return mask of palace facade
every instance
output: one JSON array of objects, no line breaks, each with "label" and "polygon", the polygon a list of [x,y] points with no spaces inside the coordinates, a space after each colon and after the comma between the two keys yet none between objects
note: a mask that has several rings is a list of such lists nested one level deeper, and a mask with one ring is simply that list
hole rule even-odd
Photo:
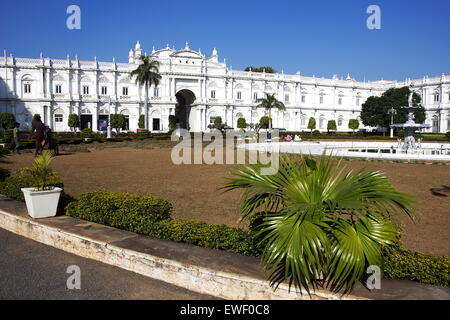
[{"label": "palace facade", "polygon": [[[307,130],[308,119],[313,116],[316,120],[318,130],[326,131],[328,120],[335,120],[339,131],[348,131],[348,119],[359,119],[362,104],[371,96],[380,96],[386,89],[413,85],[422,98],[422,103],[426,110],[426,123],[431,125],[429,132],[450,132],[450,76],[444,75],[437,77],[400,81],[383,81],[359,82],[349,76],[342,78],[335,76],[330,79],[296,75],[247,72],[235,70],[224,61],[219,61],[218,51],[214,49],[211,56],[207,57],[200,51],[191,50],[187,42],[185,48],[178,50],[168,47],[152,51],[151,57],[160,62],[161,81],[159,86],[150,88],[148,108],[150,131],[168,131],[168,116],[175,114],[176,103],[180,104],[184,118],[180,120],[181,126],[192,131],[207,131],[210,124],[217,115],[230,126],[236,128],[238,118],[245,118],[247,123],[257,123],[267,112],[256,107],[256,100],[266,93],[276,93],[278,99],[285,103],[286,111],[272,111],[274,127],[294,131]],[[14,113],[23,130],[29,128],[34,114],[40,114],[43,121],[55,131],[69,131],[68,115],[74,113],[80,116],[82,128],[90,127],[94,130],[105,130],[108,115],[118,113],[126,115],[128,130],[137,130],[139,117],[144,114],[144,91],[129,75],[137,66],[143,52],[138,41],[134,49],[130,50],[128,63],[109,62],[91,61],[79,61],[77,57],[63,60],[40,57],[36,59],[8,56],[0,57],[0,111]]]}]

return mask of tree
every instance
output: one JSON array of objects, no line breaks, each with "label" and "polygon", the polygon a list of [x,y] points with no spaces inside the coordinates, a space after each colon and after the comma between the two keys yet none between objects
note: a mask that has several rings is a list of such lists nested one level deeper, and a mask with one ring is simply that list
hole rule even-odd
[{"label": "tree", "polygon": [[277,94],[273,93],[274,94],[265,93],[265,98],[261,98],[257,100],[258,105],[257,106],[257,107],[262,108],[269,112],[269,131],[272,131],[272,120],[271,111],[273,108],[277,108],[279,110],[285,110],[286,108],[283,102],[277,100],[275,96]]},{"label": "tree", "polygon": [[[391,123],[391,115],[387,113],[390,108],[396,109],[397,113],[394,117],[394,123],[405,123],[407,120],[407,116],[408,112],[406,108],[401,108],[408,106],[408,98],[411,90],[407,87],[403,87],[401,88],[392,88],[386,91],[379,97],[372,96],[367,99],[365,103],[362,104],[361,117],[362,123],[366,126],[374,127],[389,128]],[[413,99],[413,105],[418,108],[414,109],[415,121],[417,123],[423,123],[425,120],[425,110],[421,104],[421,96],[414,92]]]},{"label": "tree", "polygon": [[337,127],[336,122],[335,120],[329,120],[327,124],[327,129],[328,133],[330,131],[337,131]]},{"label": "tree", "polygon": [[260,118],[259,123],[259,127],[262,129],[269,129],[271,121],[271,118],[267,116],[264,116]]},{"label": "tree", "polygon": [[176,129],[177,119],[175,115],[169,115],[168,121],[169,123],[169,130],[173,131],[174,130]]},{"label": "tree", "polygon": [[216,129],[222,131],[223,131],[225,126],[222,121],[222,118],[219,116],[215,116],[214,119],[213,124],[211,124],[207,127],[210,129]]},{"label": "tree", "polygon": [[145,127],[145,115],[140,115],[139,118],[138,122],[138,126],[140,129],[144,129]]},{"label": "tree", "polygon": [[0,112],[0,128],[7,129],[14,128],[16,120],[14,114],[5,112]]},{"label": "tree", "polygon": [[245,118],[241,118],[243,117],[239,118],[238,117],[237,124],[237,128],[240,129],[245,130],[247,128],[247,124]]},{"label": "tree", "polygon": [[245,165],[235,169],[222,188],[228,191],[243,189],[241,205],[243,218],[252,220],[251,228],[256,231],[264,250],[261,258],[265,267],[270,273],[271,285],[276,286],[285,281],[293,284],[300,289],[304,288],[308,292],[322,286],[336,292],[342,290],[349,292],[356,282],[361,279],[369,265],[382,266],[381,249],[399,242],[399,230],[391,221],[392,216],[397,214],[412,217],[414,201],[411,196],[396,191],[386,176],[377,171],[367,171],[349,172],[342,167],[342,161],[323,154],[318,161],[306,155],[280,157],[279,171],[272,175],[260,174],[264,164]]},{"label": "tree", "polygon": [[78,115],[76,114],[70,114],[68,118],[68,124],[69,128],[71,128],[75,133],[76,128],[79,128],[80,126],[80,120]]},{"label": "tree", "polygon": [[358,131],[359,125],[360,125],[358,120],[356,119],[350,119],[348,125],[349,129],[352,129],[353,131],[353,135],[357,129]]},{"label": "tree", "polygon": [[307,128],[310,129],[311,132],[311,136],[313,131],[315,128],[316,130],[316,121],[314,117],[310,117],[309,119]]},{"label": "tree", "polygon": [[140,56],[141,63],[137,68],[131,72],[130,77],[136,77],[136,83],[144,87],[145,93],[145,98],[144,105],[145,115],[144,128],[147,129],[149,128],[148,105],[148,90],[151,85],[158,86],[161,79],[161,75],[159,73],[159,67],[160,65],[158,61],[152,59],[148,56]]},{"label": "tree", "polygon": [[124,115],[122,114],[111,114],[110,117],[110,124],[111,128],[115,129],[117,133],[121,132],[119,131],[125,129],[126,124],[126,120]]}]

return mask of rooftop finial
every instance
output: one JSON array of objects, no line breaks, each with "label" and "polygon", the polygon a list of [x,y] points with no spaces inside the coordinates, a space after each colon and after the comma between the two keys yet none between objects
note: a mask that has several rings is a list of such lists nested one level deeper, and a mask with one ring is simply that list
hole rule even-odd
[{"label": "rooftop finial", "polygon": [[187,42],[186,40],[185,46],[185,50],[189,50],[190,49],[189,46],[188,40]]}]

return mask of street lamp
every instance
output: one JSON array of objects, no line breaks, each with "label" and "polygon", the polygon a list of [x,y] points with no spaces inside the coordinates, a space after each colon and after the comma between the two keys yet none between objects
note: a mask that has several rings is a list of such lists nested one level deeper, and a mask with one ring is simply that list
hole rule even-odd
[{"label": "street lamp", "polygon": [[398,114],[397,113],[397,110],[393,107],[388,110],[388,114],[391,114],[391,120],[390,133],[390,137],[393,138],[393,126],[392,128],[393,123],[393,119],[394,115]]},{"label": "street lamp", "polygon": [[107,139],[110,139],[111,137],[111,131],[110,120],[111,106],[112,102],[111,101],[111,97],[109,97],[109,105],[108,118],[107,135]]}]

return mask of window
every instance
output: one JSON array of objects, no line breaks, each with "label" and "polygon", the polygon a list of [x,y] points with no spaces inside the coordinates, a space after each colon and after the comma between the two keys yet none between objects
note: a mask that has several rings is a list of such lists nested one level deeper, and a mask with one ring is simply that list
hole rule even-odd
[{"label": "window", "polygon": [[303,117],[301,119],[301,126],[304,127],[305,127],[306,123],[306,119],[307,118]]},{"label": "window", "polygon": [[56,94],[61,94],[62,92],[62,86],[60,85],[56,85],[55,90]]},{"label": "window", "polygon": [[242,99],[242,92],[238,91],[237,94],[237,99],[240,100]]},{"label": "window", "polygon": [[285,102],[289,102],[289,94],[285,94]]},{"label": "window", "polygon": [[343,120],[344,119],[340,118],[338,120],[338,126],[342,126],[343,122]]},{"label": "window", "polygon": [[211,90],[211,98],[214,99],[216,98],[216,94],[215,90]]},{"label": "window", "polygon": [[440,95],[439,94],[435,94],[434,97],[434,102],[439,102],[440,100]]},{"label": "window", "polygon": [[356,99],[356,105],[359,106],[360,104],[360,99],[358,96]]},{"label": "window", "polygon": [[107,95],[107,87],[106,86],[102,86],[101,89],[101,94],[103,95]]},{"label": "window", "polygon": [[338,99],[338,105],[342,105],[342,98],[341,95]]},{"label": "window", "polygon": [[89,86],[83,86],[83,93],[84,95],[88,95],[89,93]]},{"label": "window", "polygon": [[255,101],[259,100],[258,99],[258,94],[256,91],[253,95],[254,102]]},{"label": "window", "polygon": [[448,100],[450,101],[450,93],[448,96]]},{"label": "window", "polygon": [[323,95],[321,95],[320,98],[320,104],[323,104]]},{"label": "window", "polygon": [[123,87],[122,90],[122,92],[124,96],[128,96],[128,87]]},{"label": "window", "polygon": [[306,99],[305,95],[302,95],[301,98],[301,102],[304,103],[305,103]]},{"label": "window", "polygon": [[56,114],[54,115],[55,119],[55,123],[62,123],[63,121],[63,114]]},{"label": "window", "polygon": [[31,93],[31,84],[24,84],[24,93]]},{"label": "window", "polygon": [[159,97],[159,89],[160,88],[156,87],[154,89],[154,95],[155,97]]}]

